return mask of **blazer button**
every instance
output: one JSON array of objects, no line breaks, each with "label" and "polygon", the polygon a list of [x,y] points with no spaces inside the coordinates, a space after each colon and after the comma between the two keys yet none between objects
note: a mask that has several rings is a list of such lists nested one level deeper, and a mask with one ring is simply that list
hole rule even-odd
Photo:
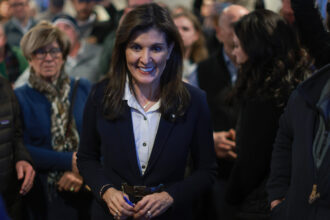
[{"label": "blazer button", "polygon": [[144,147],[148,145],[144,142],[143,145]]}]

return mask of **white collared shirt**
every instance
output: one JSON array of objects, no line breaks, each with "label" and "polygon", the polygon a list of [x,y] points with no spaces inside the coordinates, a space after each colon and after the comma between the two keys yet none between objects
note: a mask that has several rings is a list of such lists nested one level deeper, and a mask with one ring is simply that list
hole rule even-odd
[{"label": "white collared shirt", "polygon": [[126,81],[124,98],[122,99],[127,100],[127,103],[131,110],[133,128],[137,158],[138,163],[142,176],[145,173],[148,163],[153,147],[158,128],[160,120],[161,114],[159,111],[160,105],[160,100],[157,101],[146,113],[130,90],[129,86],[128,81]]}]

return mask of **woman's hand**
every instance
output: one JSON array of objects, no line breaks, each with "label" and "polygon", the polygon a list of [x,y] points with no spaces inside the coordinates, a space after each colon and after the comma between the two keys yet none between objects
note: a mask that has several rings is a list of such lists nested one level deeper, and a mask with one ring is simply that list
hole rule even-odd
[{"label": "woman's hand", "polygon": [[66,171],[60,179],[57,184],[58,184],[58,187],[59,191],[65,190],[66,191],[78,192],[80,189],[83,183],[83,181],[82,177],[78,174],[74,172],[68,171]]},{"label": "woman's hand", "polygon": [[173,203],[174,201],[172,197],[166,192],[161,192],[159,193],[154,193],[146,196],[135,205],[134,210],[135,210],[134,219],[148,219],[153,218],[160,215],[166,211]]},{"label": "woman's hand", "polygon": [[114,217],[114,218],[118,220],[121,219],[125,219],[129,217],[134,215],[134,208],[125,202],[124,197],[125,195],[128,199],[129,198],[126,194],[121,191],[116,190],[115,188],[111,187],[103,194],[102,198],[106,203],[108,207],[110,212]]},{"label": "woman's hand", "polygon": [[236,138],[236,134],[235,130],[231,129],[229,131],[215,132],[213,134],[214,141],[215,147],[215,151],[218,158],[222,158],[235,159],[237,158],[237,154],[234,151],[234,150],[236,146],[235,140]]},{"label": "woman's hand", "polygon": [[35,175],[35,171],[31,165],[31,164],[26,161],[22,160],[21,160],[16,163],[16,167],[17,175],[18,180],[23,180],[20,191],[20,194],[24,195],[32,188],[34,180]]}]

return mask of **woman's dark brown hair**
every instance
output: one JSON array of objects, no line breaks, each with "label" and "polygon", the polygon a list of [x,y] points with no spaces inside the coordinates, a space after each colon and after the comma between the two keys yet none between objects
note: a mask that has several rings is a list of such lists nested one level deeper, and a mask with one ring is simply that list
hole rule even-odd
[{"label": "woman's dark brown hair", "polygon": [[239,99],[253,99],[257,97],[259,99],[273,99],[280,106],[285,105],[290,94],[295,87],[302,81],[308,77],[311,72],[311,66],[312,62],[306,51],[302,49],[295,31],[281,16],[271,11],[261,9],[244,16],[234,24],[235,33],[239,40],[242,48],[249,58],[245,63],[241,65],[238,73],[238,77],[233,96]]},{"label": "woman's dark brown hair", "polygon": [[166,66],[161,76],[160,83],[160,93],[159,97],[161,100],[160,112],[165,119],[171,119],[171,115],[183,116],[190,102],[190,96],[188,91],[182,81],[182,70],[183,54],[181,38],[173,21],[168,11],[156,4],[152,3],[139,6],[132,10],[125,16],[116,33],[116,38],[109,75],[109,82],[105,91],[103,112],[106,118],[111,119],[115,119],[119,117],[123,111],[125,105],[123,99],[126,80],[128,75],[130,88],[134,91],[132,84],[132,77],[128,69],[126,62],[125,50],[128,44],[138,32],[145,32],[151,29],[155,29],[165,34],[167,45],[174,44],[170,57],[167,61]]}]

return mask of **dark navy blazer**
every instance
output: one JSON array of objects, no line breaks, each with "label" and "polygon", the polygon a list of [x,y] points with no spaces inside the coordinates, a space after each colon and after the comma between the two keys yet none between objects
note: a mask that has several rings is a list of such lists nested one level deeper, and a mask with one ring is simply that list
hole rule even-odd
[{"label": "dark navy blazer", "polygon": [[[81,174],[99,201],[94,205],[92,213],[93,219],[112,219],[108,209],[100,197],[99,192],[104,184],[111,184],[118,190],[124,181],[130,185],[137,185],[156,186],[160,184],[164,184],[168,193],[173,197],[174,203],[169,210],[157,219],[191,219],[191,202],[200,196],[202,192],[209,188],[214,181],[216,166],[211,124],[209,111],[204,92],[187,84],[191,97],[191,102],[185,115],[174,122],[168,121],[161,117],[153,148],[145,174],[141,175],[138,164],[130,108],[126,105],[123,116],[115,120],[106,120],[102,113],[102,101],[107,81],[103,81],[94,87],[88,99],[84,113],[81,143],[78,153],[78,166]],[[191,154],[195,170],[189,177],[184,178],[185,169],[189,152]]]}]

